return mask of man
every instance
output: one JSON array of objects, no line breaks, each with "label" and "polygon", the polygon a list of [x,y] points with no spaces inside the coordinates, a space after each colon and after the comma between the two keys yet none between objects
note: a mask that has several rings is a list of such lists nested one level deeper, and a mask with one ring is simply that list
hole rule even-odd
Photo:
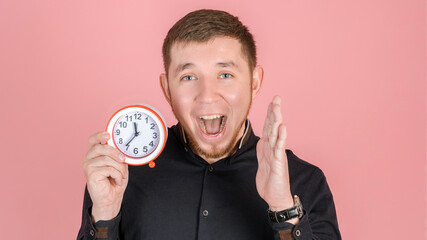
[{"label": "man", "polygon": [[83,210],[82,224],[78,239],[260,239],[340,239],[333,199],[322,170],[298,158],[289,150],[285,151],[286,127],[282,122],[281,99],[277,95],[269,105],[261,140],[255,136],[247,118],[251,103],[260,90],[263,79],[263,68],[256,63],[256,49],[252,36],[237,18],[223,11],[199,10],[186,15],[171,28],[163,44],[163,54],[165,73],[160,75],[160,82],[165,96],[179,123],[170,128],[168,142],[163,152],[156,161],[156,168],[128,166],[124,162],[122,153],[105,143],[111,136],[104,132],[97,133],[89,138],[89,151],[81,161],[87,180]]}]

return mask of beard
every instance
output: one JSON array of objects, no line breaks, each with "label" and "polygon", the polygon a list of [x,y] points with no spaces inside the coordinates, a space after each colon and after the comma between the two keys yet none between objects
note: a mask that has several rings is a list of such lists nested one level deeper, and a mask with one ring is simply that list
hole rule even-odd
[{"label": "beard", "polygon": [[190,132],[185,129],[187,128],[182,125],[186,136],[188,140],[188,143],[193,152],[203,158],[210,159],[217,159],[229,156],[233,152],[237,145],[237,143],[241,136],[239,136],[240,131],[246,120],[248,115],[247,113],[245,117],[238,125],[238,126],[234,132],[230,142],[229,144],[222,148],[219,148],[216,144],[212,146],[210,150],[205,150],[201,148],[200,147],[196,140],[195,140],[191,134],[187,133]]}]

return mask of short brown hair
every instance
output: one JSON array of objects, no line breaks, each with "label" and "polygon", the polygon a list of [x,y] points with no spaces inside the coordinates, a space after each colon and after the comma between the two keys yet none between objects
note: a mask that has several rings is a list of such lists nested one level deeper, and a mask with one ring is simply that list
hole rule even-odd
[{"label": "short brown hair", "polygon": [[231,37],[239,40],[242,46],[242,52],[247,58],[247,59],[251,73],[257,62],[256,55],[256,49],[255,42],[252,35],[249,31],[247,27],[242,24],[238,18],[224,11],[207,9],[202,9],[189,13],[178,21],[174,25],[169,31],[163,43],[162,51],[163,55],[163,61],[166,74],[167,76],[171,60],[170,54],[170,50],[173,44],[180,42],[184,43],[195,42],[206,42],[215,37],[222,36]]}]

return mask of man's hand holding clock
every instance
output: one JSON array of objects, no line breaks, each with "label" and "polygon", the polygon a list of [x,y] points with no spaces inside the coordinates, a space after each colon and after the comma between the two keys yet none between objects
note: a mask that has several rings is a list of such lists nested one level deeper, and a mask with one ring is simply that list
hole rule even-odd
[{"label": "man's hand holding clock", "polygon": [[109,133],[105,132],[100,132],[93,135],[89,138],[89,149],[86,155],[81,162],[87,181],[87,187],[93,203],[92,210],[92,219],[94,223],[100,220],[110,220],[117,216],[120,210],[124,192],[127,186],[129,173],[127,164],[123,163],[126,157],[115,148],[107,144],[107,142],[111,137]]}]

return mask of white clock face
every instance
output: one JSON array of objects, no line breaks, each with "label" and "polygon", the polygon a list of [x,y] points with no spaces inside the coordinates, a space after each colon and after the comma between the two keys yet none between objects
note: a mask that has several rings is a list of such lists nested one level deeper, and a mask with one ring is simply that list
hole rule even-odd
[{"label": "white clock face", "polygon": [[109,145],[116,148],[125,155],[125,163],[136,166],[148,164],[151,168],[155,166],[154,160],[161,154],[166,144],[168,134],[167,129],[167,125],[159,111],[150,106],[142,104],[135,105],[130,105],[122,108],[115,113],[113,115],[108,122],[106,130],[112,137],[108,142]]},{"label": "white clock face", "polygon": [[149,155],[155,151],[159,144],[160,138],[160,130],[156,121],[149,115],[141,111],[131,111],[119,117],[113,127],[113,140],[117,148],[128,157],[133,158],[143,158]]}]

